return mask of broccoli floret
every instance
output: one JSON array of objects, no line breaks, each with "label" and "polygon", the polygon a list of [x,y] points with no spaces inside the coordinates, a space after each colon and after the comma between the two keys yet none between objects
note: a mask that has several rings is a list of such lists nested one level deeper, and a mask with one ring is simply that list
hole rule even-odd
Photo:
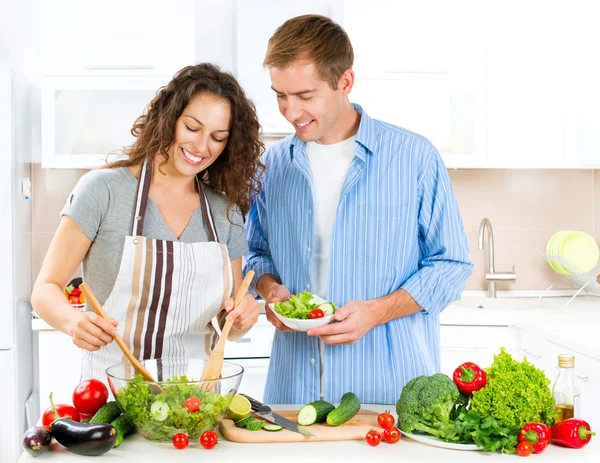
[{"label": "broccoli floret", "polygon": [[445,439],[454,432],[450,416],[456,405],[460,400],[460,393],[454,382],[447,376],[441,373],[430,376],[422,375],[413,379],[406,384],[396,405],[399,428],[405,432],[421,431],[435,436],[441,439]]}]

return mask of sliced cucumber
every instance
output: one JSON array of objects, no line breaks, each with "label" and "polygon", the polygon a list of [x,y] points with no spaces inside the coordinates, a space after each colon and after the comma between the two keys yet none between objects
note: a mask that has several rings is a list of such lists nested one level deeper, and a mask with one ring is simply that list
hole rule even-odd
[{"label": "sliced cucumber", "polygon": [[265,430],[265,431],[274,432],[281,431],[283,427],[275,424],[266,424],[261,428]]},{"label": "sliced cucumber", "polygon": [[348,392],[342,396],[340,405],[334,410],[327,415],[327,423],[331,426],[337,426],[346,422],[355,416],[359,412],[361,405],[357,396],[353,392]]},{"label": "sliced cucumber", "polygon": [[319,400],[303,406],[298,412],[297,419],[298,424],[305,426],[311,425],[317,422],[323,421],[331,411],[335,410],[335,406],[323,400]]},{"label": "sliced cucumber", "polygon": [[334,305],[328,302],[324,303],[323,303],[318,307],[323,311],[324,315],[325,316],[329,316],[334,314],[335,310]]},{"label": "sliced cucumber", "polygon": [[246,425],[246,429],[250,430],[251,431],[256,431],[261,430],[265,422],[264,420],[254,420]]},{"label": "sliced cucumber", "polygon": [[247,426],[247,425],[255,420],[253,416],[249,416],[247,417],[242,419],[235,422],[235,426],[238,427],[243,428]]}]

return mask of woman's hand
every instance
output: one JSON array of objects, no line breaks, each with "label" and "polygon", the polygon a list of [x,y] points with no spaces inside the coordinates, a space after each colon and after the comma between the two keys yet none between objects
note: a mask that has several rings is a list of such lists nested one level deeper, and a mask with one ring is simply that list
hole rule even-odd
[{"label": "woman's hand", "polygon": [[98,350],[113,341],[113,334],[118,334],[115,328],[118,324],[116,320],[107,321],[100,316],[92,312],[83,312],[70,332],[75,345],[83,349],[93,352]]},{"label": "woman's hand", "polygon": [[259,304],[250,293],[246,293],[238,305],[234,310],[234,297],[228,299],[225,305],[225,309],[228,313],[226,320],[234,319],[232,328],[237,331],[242,332],[246,332],[258,321],[259,311]]}]

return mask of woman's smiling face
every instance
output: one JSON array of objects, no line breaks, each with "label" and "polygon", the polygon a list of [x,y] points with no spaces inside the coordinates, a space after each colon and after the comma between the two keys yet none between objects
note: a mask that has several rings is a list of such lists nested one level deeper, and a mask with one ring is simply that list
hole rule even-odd
[{"label": "woman's smiling face", "polygon": [[208,93],[201,93],[192,98],[176,122],[174,142],[169,151],[169,161],[178,173],[185,176],[195,176],[212,164],[225,149],[230,132],[231,124],[231,107],[229,101]]}]

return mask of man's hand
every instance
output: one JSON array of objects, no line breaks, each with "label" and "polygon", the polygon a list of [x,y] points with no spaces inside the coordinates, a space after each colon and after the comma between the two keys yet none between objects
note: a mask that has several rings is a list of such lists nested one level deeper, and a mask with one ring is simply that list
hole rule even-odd
[{"label": "man's hand", "polygon": [[288,327],[281,322],[269,307],[269,304],[276,302],[280,302],[288,300],[290,297],[290,293],[287,287],[280,284],[273,287],[267,294],[265,298],[265,309],[267,320],[275,326],[279,331],[286,332],[291,332],[296,331]]},{"label": "man's hand", "polygon": [[349,344],[354,344],[379,323],[379,315],[370,302],[366,301],[357,300],[349,302],[334,313],[334,320],[338,323],[333,323],[315,328],[310,329],[307,333],[310,336],[318,336],[326,343],[330,345]]}]

